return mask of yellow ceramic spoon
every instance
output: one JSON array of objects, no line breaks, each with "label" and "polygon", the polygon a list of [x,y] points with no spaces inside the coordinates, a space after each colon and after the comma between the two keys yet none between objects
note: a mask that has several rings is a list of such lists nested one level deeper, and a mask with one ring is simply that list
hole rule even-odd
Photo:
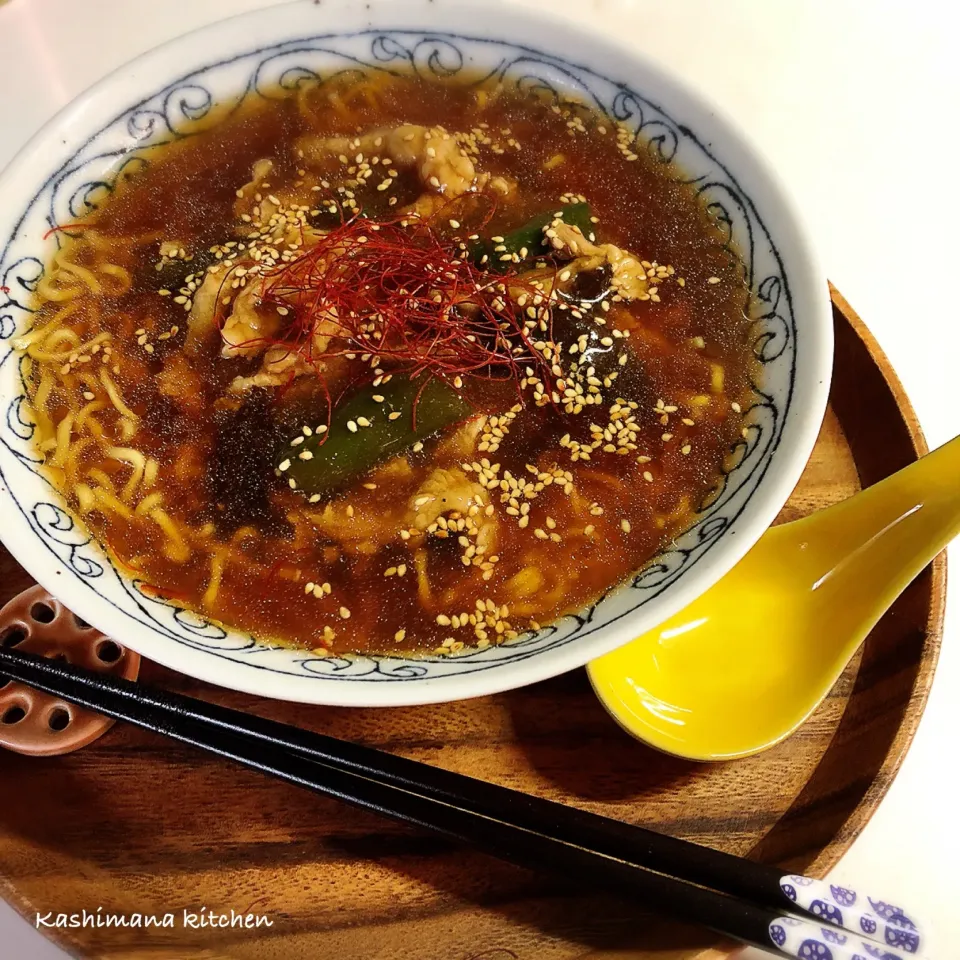
[{"label": "yellow ceramic spoon", "polygon": [[700,760],[730,759],[758,753],[795,732],[823,699],[875,624],[915,576],[960,532],[960,438],[956,438],[908,467],[843,502],[801,520],[771,528],[728,575],[679,614],[652,631],[589,665],[588,670],[594,689],[614,718],[631,734],[668,753]]}]

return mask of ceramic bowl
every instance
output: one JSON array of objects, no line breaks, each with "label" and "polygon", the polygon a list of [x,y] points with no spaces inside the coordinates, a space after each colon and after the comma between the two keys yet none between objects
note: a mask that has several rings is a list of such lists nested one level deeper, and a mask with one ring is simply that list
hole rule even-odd
[{"label": "ceramic bowl", "polygon": [[[825,407],[833,347],[826,280],[815,264],[809,241],[775,176],[732,124],[701,98],[635,52],[544,14],[504,4],[410,0],[314,3],[304,0],[239,16],[167,43],[106,77],[48,122],[0,176],[0,537],[13,555],[38,581],[89,623],[147,657],[196,678],[251,693],[297,701],[346,705],[398,705],[460,699],[517,687],[576,668],[629,640],[676,612],[727,572],[771,523],[797,481],[814,444]],[[319,657],[236,632],[151,597],[112,563],[40,473],[31,438],[34,428],[14,342],[31,324],[30,298],[57,237],[46,235],[52,226],[82,219],[106,199],[119,180],[145,161],[137,153],[146,144],[175,143],[214,108],[358,64],[370,70],[411,69],[427,76],[455,77],[460,71],[482,69],[583,98],[646,137],[657,160],[678,163],[695,181],[703,202],[718,217],[745,261],[745,281],[753,294],[753,348],[761,366],[744,438],[734,452],[735,466],[721,478],[688,533],[589,609],[502,646],[450,657]]]}]

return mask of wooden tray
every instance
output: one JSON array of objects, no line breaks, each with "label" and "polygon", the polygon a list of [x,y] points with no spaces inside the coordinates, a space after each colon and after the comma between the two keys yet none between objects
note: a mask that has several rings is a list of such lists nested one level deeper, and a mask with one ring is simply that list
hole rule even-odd
[{"label": "wooden tray", "polygon": [[[32,921],[46,913],[176,914],[175,928],[49,930],[66,949],[82,957],[115,960],[581,960],[606,958],[676,960],[724,956],[728,947],[712,935],[645,917],[636,906],[578,892],[575,885],[535,876],[475,852],[269,780],[120,724],[96,744],[65,758],[38,760],[0,752],[0,778],[6,789],[0,813],[0,892]],[[219,690],[145,662],[142,680],[379,747],[751,857],[819,876],[838,860],[872,815],[904,757],[926,701],[940,642],[946,572],[942,555],[910,587],[872,633],[858,662],[851,665],[817,713],[793,738],[757,758],[702,766],[658,754],[624,735],[594,698],[582,670],[521,690],[473,701],[420,708],[355,710],[288,705]],[[846,497],[905,465],[927,450],[914,414],[882,351],[841,296],[833,290],[837,348],[831,406],[809,466],[780,518],[788,521]],[[266,914],[274,925],[258,929],[185,929],[181,916],[202,909]],[[29,585],[29,579],[4,552],[0,556],[0,602]]]}]

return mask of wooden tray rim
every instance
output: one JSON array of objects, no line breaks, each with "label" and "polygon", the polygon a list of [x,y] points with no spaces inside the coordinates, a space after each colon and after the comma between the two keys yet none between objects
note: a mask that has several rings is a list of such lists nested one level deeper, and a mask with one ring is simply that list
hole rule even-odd
[{"label": "wooden tray rim", "polygon": [[[883,762],[861,800],[832,841],[823,849],[810,866],[809,873],[822,878],[847,852],[875,813],[893,782],[914,739],[928,700],[941,648],[946,603],[947,557],[944,550],[931,563],[930,602],[927,619],[927,630],[908,709]],[[908,433],[917,459],[928,453],[929,448],[913,406],[891,363],[870,330],[834,285],[829,283],[832,304],[843,316],[867,350],[895,401]]]}]

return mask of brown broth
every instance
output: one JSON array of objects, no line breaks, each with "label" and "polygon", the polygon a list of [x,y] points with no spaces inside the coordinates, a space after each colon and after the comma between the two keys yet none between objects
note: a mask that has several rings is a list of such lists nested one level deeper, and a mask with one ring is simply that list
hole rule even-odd
[{"label": "brown broth", "polygon": [[[235,627],[311,649],[391,652],[475,643],[474,627],[452,627],[448,619],[483,604],[508,610],[509,629],[519,632],[583,607],[636,570],[687,527],[742,427],[737,405],[747,401],[751,368],[740,266],[690,186],[641,145],[630,160],[618,146],[614,124],[601,117],[488,86],[482,100],[470,86],[401,78],[380,85],[370,102],[346,89],[335,110],[324,87],[246,106],[219,125],[166,148],[108,199],[96,219],[97,243],[81,234],[72,254],[76,263],[98,269],[105,256],[134,275],[131,288],[117,296],[87,294],[66,324],[85,342],[95,332],[110,331],[113,354],[103,366],[139,422],[135,436],[124,438],[113,406],[93,411],[104,434],[76,451],[70,469],[50,455],[56,428],[72,412],[102,399],[99,356],[63,375],[60,360],[35,360],[34,391],[52,370],[55,382],[45,404],[48,463],[74,506],[85,508],[77,485],[100,483],[90,471],[103,471],[120,492],[130,477],[130,464],[103,453],[109,446],[133,448],[158,461],[162,509],[185,538],[184,550],[171,557],[169,534],[131,499],[126,512],[87,508],[83,519],[119,561],[161,595]],[[598,238],[676,271],[658,287],[659,299],[616,305],[609,322],[630,332],[631,374],[605,393],[606,403],[574,417],[549,407],[523,409],[496,454],[458,455],[440,438],[410,456],[408,476],[377,469],[330,502],[349,533],[348,544],[316,529],[325,502],[311,505],[269,468],[297,419],[280,405],[253,401],[241,419],[217,402],[232,379],[255,371],[260,358],[224,359],[211,350],[188,359],[175,398],[161,392],[159,376],[181,362],[187,325],[184,307],[158,289],[173,289],[212,260],[207,248],[235,238],[234,203],[256,160],[272,158],[271,191],[300,178],[292,144],[304,132],[350,135],[400,123],[440,125],[453,132],[481,128],[496,144],[479,146],[476,169],[517,180],[520,197],[499,206],[484,235],[504,234],[576,194],[590,201]],[[488,493],[499,532],[492,578],[484,580],[478,567],[464,567],[457,536],[426,538],[431,600],[420,597],[414,552],[398,535],[371,553],[358,548],[364,532],[409,526],[410,502],[434,467],[454,468],[486,456],[500,467],[499,476],[531,477],[530,467],[570,471],[573,492],[554,482],[529,501],[529,525],[521,530],[496,491]],[[638,452],[627,456],[596,450],[589,461],[572,462],[559,438],[606,420],[606,408],[618,395],[637,404]],[[502,388],[473,383],[472,398],[483,409],[509,407]],[[160,240],[176,240],[195,257],[156,269]],[[413,177],[403,173],[389,192],[405,204],[421,193]],[[38,328],[62,307],[39,297]],[[323,599],[305,591],[307,583],[330,584]],[[364,202],[383,207],[384,196],[370,189]],[[239,514],[229,502],[236,488],[242,490]],[[304,402],[316,401],[316,388],[306,388]],[[405,564],[406,576],[384,574]]]}]

